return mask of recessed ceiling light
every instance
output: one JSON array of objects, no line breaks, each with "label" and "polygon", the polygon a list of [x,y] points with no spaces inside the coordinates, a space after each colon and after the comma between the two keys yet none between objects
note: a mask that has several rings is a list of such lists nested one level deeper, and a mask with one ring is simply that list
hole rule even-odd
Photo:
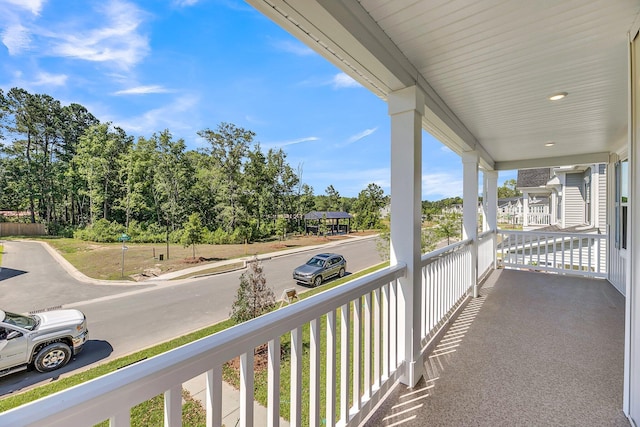
[{"label": "recessed ceiling light", "polygon": [[560,92],[555,94],[554,94],[549,97],[549,100],[554,101],[559,100],[564,98],[569,94],[566,92]]},{"label": "recessed ceiling light", "polygon": [[547,147],[551,147],[555,145],[555,142],[551,141],[549,141],[545,143],[544,146]]}]

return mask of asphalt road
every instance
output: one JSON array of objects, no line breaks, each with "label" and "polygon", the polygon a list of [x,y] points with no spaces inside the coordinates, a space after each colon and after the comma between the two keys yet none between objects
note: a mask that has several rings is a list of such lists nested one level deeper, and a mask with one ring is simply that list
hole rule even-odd
[{"label": "asphalt road", "polygon": [[4,248],[0,278],[0,307],[9,311],[20,312],[28,312],[66,304],[139,289],[152,287],[152,285],[98,285],[79,281],[73,278],[49,253],[39,242],[15,241],[3,241]]},{"label": "asphalt road", "polygon": [[[228,317],[242,270],[199,278],[135,285],[99,285],[84,283],[74,279],[60,266],[40,244],[29,242],[6,242],[0,281],[0,307],[9,311],[24,312],[55,306],[80,309],[87,315],[90,338],[83,351],[66,367],[48,374],[29,371],[0,378],[0,397],[53,379],[62,374],[130,353],[216,323]],[[292,270],[319,251],[313,250],[262,260],[268,286],[273,288],[277,298],[281,297],[285,289],[295,287],[299,293],[309,289],[292,281]],[[326,250],[343,254],[348,262],[347,273],[353,273],[380,262],[375,238],[345,242]]]}]

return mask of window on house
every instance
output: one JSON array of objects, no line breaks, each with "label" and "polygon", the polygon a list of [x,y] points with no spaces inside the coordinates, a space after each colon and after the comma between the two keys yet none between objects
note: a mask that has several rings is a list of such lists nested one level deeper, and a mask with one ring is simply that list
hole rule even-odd
[{"label": "window on house", "polygon": [[615,168],[615,237],[615,244],[617,249],[627,249],[627,219],[629,191],[628,170],[628,159],[620,162],[616,163]]},{"label": "window on house", "polygon": [[585,211],[585,224],[591,224],[591,181],[589,176],[585,177],[584,188]]}]

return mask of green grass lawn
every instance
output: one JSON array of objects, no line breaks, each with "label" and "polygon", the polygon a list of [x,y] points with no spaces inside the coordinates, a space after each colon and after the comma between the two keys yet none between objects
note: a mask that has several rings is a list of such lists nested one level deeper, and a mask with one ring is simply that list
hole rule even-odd
[{"label": "green grass lawn", "polygon": [[[227,320],[201,330],[115,360],[31,390],[0,400],[0,413],[73,386],[115,371],[120,368],[144,359],[149,358],[233,326],[232,320]],[[162,395],[133,407],[131,425],[139,427],[160,425],[163,414]],[[289,416],[290,352],[290,336],[282,336],[281,343],[283,350],[281,372],[281,416],[287,420]],[[186,402],[183,408],[184,426],[206,426],[203,407],[186,393],[184,397]],[[321,287],[300,294],[299,298],[304,299],[375,271],[388,265],[387,262],[337,280],[331,281]],[[309,324],[303,327],[303,393],[307,393],[309,380]],[[266,405],[268,395],[267,384],[267,370],[255,374],[255,399],[263,405]],[[326,338],[321,340],[321,384],[325,384],[326,372]],[[223,374],[225,380],[237,388],[239,382],[237,372],[226,365]],[[308,398],[302,398],[303,424],[308,423]],[[336,335],[336,348],[340,349],[340,337],[339,322],[337,322]],[[321,414],[324,414],[324,387],[321,387]],[[326,316],[322,316],[321,332],[326,325]],[[340,363],[339,358],[336,362],[336,372],[339,372]],[[340,380],[339,375],[336,380],[339,388]],[[335,412],[339,414],[339,405]]]}]

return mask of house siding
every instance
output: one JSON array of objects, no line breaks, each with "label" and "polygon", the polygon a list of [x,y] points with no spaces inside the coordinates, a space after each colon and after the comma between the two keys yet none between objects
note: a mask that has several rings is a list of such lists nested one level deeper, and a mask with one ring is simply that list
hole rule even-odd
[{"label": "house siding", "polygon": [[568,173],[566,176],[566,183],[564,191],[565,207],[565,227],[580,225],[584,224],[585,220],[584,212],[585,208],[583,189],[583,173]]},{"label": "house siding", "polygon": [[598,227],[602,233],[607,233],[606,227],[607,201],[607,173],[605,164],[601,164],[597,166],[598,168],[598,177],[599,181],[598,186],[598,193],[597,197],[598,201],[598,209],[597,213],[598,217]]}]

